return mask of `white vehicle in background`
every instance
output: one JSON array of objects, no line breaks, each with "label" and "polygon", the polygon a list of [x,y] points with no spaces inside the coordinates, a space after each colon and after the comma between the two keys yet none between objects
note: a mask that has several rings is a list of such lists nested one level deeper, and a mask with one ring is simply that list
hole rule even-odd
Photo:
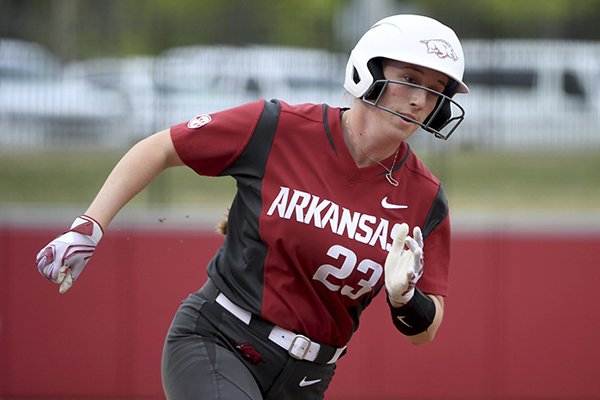
[{"label": "white vehicle in background", "polygon": [[252,87],[244,86],[241,58],[238,48],[231,46],[193,46],[169,49],[157,58],[155,65],[153,79],[156,95],[157,123],[165,128],[177,123],[186,121],[197,115],[211,113],[242,104],[257,98]]},{"label": "white vehicle in background", "polygon": [[10,39],[1,39],[0,44],[0,144],[2,148],[29,148],[38,146],[63,147],[67,146],[112,145],[119,145],[120,138],[117,128],[126,122],[127,104],[122,95],[116,91],[96,87],[85,80],[66,76],[63,72],[63,67],[51,53],[38,44]]},{"label": "white vehicle in background", "polygon": [[244,52],[248,66],[246,71],[250,79],[254,79],[257,83],[260,95],[265,98],[279,98],[291,104],[310,103],[326,103],[332,106],[341,106],[346,105],[344,97],[345,91],[343,86],[347,56],[318,49],[305,49],[277,46],[257,46],[246,47]]},{"label": "white vehicle in background", "polygon": [[193,46],[170,49],[157,59],[154,72],[154,81],[156,86],[158,109],[162,111],[162,125],[167,127],[175,123],[186,121],[199,114],[210,113],[239,105],[262,98],[266,99],[277,98],[292,104],[309,102],[318,103],[326,102],[332,105],[342,105],[344,92],[343,85],[345,58],[322,50],[305,49],[273,46]]},{"label": "white vehicle in background", "polygon": [[157,107],[156,91],[153,80],[154,60],[153,56],[130,56],[119,58],[99,58],[73,62],[66,66],[66,74],[77,79],[85,79],[95,87],[119,92],[123,97],[126,104],[127,116],[127,121],[120,129],[122,137],[132,143],[163,128],[158,123],[160,111]]},{"label": "white vehicle in background", "polygon": [[558,41],[509,40],[487,41],[480,40],[464,42],[465,57],[467,64],[464,80],[471,90],[471,94],[456,97],[467,113],[465,120],[447,144],[476,148],[521,150],[600,149],[600,99],[598,95],[600,91],[600,45],[593,43]]}]

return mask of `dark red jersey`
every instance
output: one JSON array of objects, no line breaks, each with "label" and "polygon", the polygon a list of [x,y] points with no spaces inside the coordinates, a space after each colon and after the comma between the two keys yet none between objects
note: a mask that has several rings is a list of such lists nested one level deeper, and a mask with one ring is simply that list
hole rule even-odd
[{"label": "dark red jersey", "polygon": [[[199,174],[214,176],[232,176],[237,182],[237,193],[231,207],[225,241],[208,266],[208,273],[215,283],[233,302],[268,321],[317,341],[338,347],[346,344],[357,327],[360,314],[382,287],[384,282],[384,263],[392,242],[393,233],[401,223],[421,227],[424,235],[424,273],[417,286],[425,293],[446,295],[448,283],[450,229],[447,202],[441,185],[405,143],[401,145],[393,175],[400,185],[392,186],[385,177],[386,172],[380,165],[358,168],[345,145],[341,125],[342,109],[310,104],[292,106],[282,102],[261,100],[232,109],[199,117],[171,128],[174,145],[181,159]],[[390,166],[395,160],[391,157],[382,163]]]}]

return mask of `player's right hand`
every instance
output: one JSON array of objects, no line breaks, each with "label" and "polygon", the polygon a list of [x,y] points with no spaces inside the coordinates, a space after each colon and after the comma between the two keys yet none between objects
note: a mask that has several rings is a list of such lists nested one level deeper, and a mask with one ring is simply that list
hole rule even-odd
[{"label": "player's right hand", "polygon": [[71,226],[70,230],[66,232],[49,243],[37,254],[36,260],[37,267],[40,273],[52,282],[59,284],[59,293],[63,294],[71,287],[77,277],[80,275],[102,237],[103,233],[101,226],[93,219],[84,215],[77,218]]}]

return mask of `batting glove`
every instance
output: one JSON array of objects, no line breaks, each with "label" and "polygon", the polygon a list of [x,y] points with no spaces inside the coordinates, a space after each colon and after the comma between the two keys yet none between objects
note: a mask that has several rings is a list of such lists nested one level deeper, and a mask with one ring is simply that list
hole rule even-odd
[{"label": "batting glove", "polygon": [[84,215],[77,218],[71,226],[70,230],[66,232],[52,241],[37,254],[36,259],[37,267],[40,273],[52,282],[59,284],[59,293],[63,294],[71,287],[75,280],[80,275],[102,237],[103,233],[101,226],[91,218]]},{"label": "batting glove", "polygon": [[418,226],[413,229],[413,237],[407,236],[409,228],[407,224],[403,223],[397,231],[390,251],[385,262],[385,284],[388,295],[391,301],[400,305],[404,305],[413,297],[416,284],[423,272],[423,239],[421,230]]}]

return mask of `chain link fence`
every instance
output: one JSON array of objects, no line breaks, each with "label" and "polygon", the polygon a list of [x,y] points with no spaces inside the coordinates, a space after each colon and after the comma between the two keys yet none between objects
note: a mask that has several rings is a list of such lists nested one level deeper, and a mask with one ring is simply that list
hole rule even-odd
[{"label": "chain link fence", "polygon": [[[484,13],[492,3],[479,2],[470,15],[459,10],[465,7],[440,1],[355,0],[289,3],[258,1],[181,2],[129,0],[87,2],[80,0],[55,0],[41,3],[33,0],[0,0],[4,13],[0,13],[0,151],[77,148],[102,149],[125,148],[141,138],[199,114],[212,112],[261,98],[279,98],[290,103],[326,102],[334,106],[347,106],[351,100],[343,91],[346,58],[354,43],[371,24],[384,16],[400,13],[430,14],[452,26],[463,40],[466,59],[465,80],[472,90],[469,95],[456,95],[456,100],[466,109],[466,119],[448,142],[442,142],[421,131],[411,139],[413,145],[425,151],[487,150],[492,151],[575,151],[600,149],[600,79],[600,43],[596,41],[552,40],[500,40],[496,38],[532,35],[531,24],[515,17],[506,25],[506,16]],[[598,37],[587,21],[599,12],[591,3],[574,5],[558,1],[555,8],[513,10],[516,15],[539,14],[537,37]],[[563,20],[550,17],[562,7]]]},{"label": "chain link fence", "polygon": [[[343,83],[346,55],[322,50],[277,46],[190,46],[171,49],[157,56],[91,59],[61,65],[48,50],[35,43],[5,39],[0,41],[0,146],[4,149],[28,150],[46,148],[82,147],[91,149],[127,147],[144,136],[204,113],[210,113],[261,98],[279,98],[290,103],[325,102],[334,106],[348,106],[350,100],[343,90]],[[466,119],[447,143],[433,141],[425,134],[418,134],[411,140],[415,146],[435,150],[483,149],[493,151],[523,151],[600,150],[600,102],[600,45],[594,43],[558,41],[468,41],[464,42],[467,63],[465,79],[472,92],[467,95],[457,95],[456,100],[466,109]]]}]

